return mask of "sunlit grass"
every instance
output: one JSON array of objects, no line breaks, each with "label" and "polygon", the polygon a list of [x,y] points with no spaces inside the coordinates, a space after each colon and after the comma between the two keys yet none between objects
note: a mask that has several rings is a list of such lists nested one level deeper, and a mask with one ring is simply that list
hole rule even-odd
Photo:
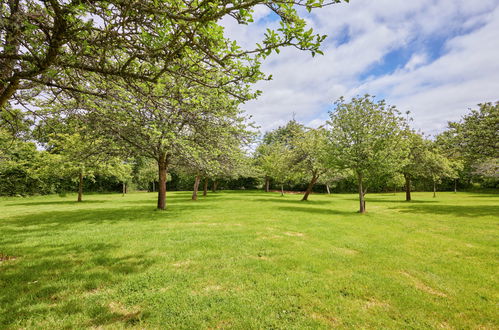
[{"label": "sunlit grass", "polygon": [[358,203],[355,195],[312,195],[309,202],[299,202],[300,196],[257,192],[220,192],[193,202],[187,191],[168,194],[168,211],[155,211],[155,194],[91,195],[82,203],[73,202],[74,196],[62,198],[55,196],[4,199],[0,201],[0,283],[0,327],[26,327],[49,328],[102,326],[113,327],[135,326],[139,328],[308,328],[351,327],[417,328],[440,327],[465,328],[499,328],[497,309],[499,299],[498,268],[499,198],[495,194],[440,193],[435,200],[430,193],[414,193],[412,203],[403,202],[403,194],[368,194],[366,215],[356,214]]}]

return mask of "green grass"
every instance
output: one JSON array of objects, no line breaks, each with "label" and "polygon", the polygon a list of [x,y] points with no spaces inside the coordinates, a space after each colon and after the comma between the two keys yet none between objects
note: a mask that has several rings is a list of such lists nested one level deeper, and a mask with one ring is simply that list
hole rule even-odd
[{"label": "green grass", "polygon": [[372,194],[367,197],[367,215],[355,213],[358,205],[355,195],[312,195],[310,202],[299,202],[301,196],[256,192],[227,192],[212,194],[196,202],[190,201],[188,191],[168,194],[169,211],[155,211],[155,194],[147,193],[120,195],[91,195],[82,203],[73,202],[74,195],[63,198],[55,196],[0,200],[0,255],[13,257],[0,262],[0,327],[25,328],[137,327],[142,328],[327,328],[333,327],[364,328],[499,328],[497,309],[499,298],[498,268],[499,194],[439,193],[435,200],[430,193],[414,193],[414,202],[404,202],[402,194]]}]

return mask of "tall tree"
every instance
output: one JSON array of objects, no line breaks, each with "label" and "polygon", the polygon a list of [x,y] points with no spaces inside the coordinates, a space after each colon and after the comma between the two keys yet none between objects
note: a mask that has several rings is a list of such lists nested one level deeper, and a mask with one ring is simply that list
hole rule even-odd
[{"label": "tall tree", "polygon": [[368,187],[366,180],[395,172],[403,163],[403,151],[402,132],[406,122],[394,106],[389,106],[383,101],[376,102],[373,97],[366,95],[361,97],[355,97],[348,103],[342,98],[335,102],[335,111],[330,112],[330,127],[329,136],[331,164],[341,169],[349,169],[353,171],[357,179],[359,199],[359,213],[366,213],[365,196]]},{"label": "tall tree", "polygon": [[430,142],[428,141],[420,134],[411,130],[406,130],[403,135],[407,148],[406,160],[405,165],[401,167],[400,172],[404,175],[405,183],[406,201],[411,201],[412,198],[411,193],[412,181],[416,178],[421,177],[425,175],[425,165]]},{"label": "tall tree", "polygon": [[[227,81],[222,80],[214,84],[203,79],[203,70],[229,71],[233,77],[260,76],[259,60],[284,46],[291,46],[319,53],[319,46],[324,37],[306,28],[305,20],[299,16],[298,9],[303,6],[310,10],[326,4],[324,0],[292,1],[267,1],[263,0],[219,1],[146,0],[133,2],[116,0],[99,1],[29,0],[7,0],[0,3],[0,111],[4,111],[7,104],[18,91],[36,91],[40,87],[46,87],[57,92],[83,93],[102,96],[106,94],[84,82],[95,77],[117,79],[129,82],[138,81],[155,84],[163,74],[176,75],[214,87],[223,88]],[[242,49],[236,42],[226,38],[219,22],[224,17],[231,17],[241,24],[250,24],[253,20],[253,11],[256,5],[268,6],[281,20],[278,29],[269,29],[255,49]],[[234,64],[240,61],[251,63],[252,70],[241,70]],[[33,93],[18,93],[17,100],[27,101]],[[196,57],[196,63],[188,65],[182,60],[187,57]],[[340,2],[333,0],[328,3]]]},{"label": "tall tree", "polygon": [[314,186],[322,175],[327,172],[329,168],[327,160],[327,132],[323,127],[315,129],[310,129],[298,135],[292,142],[294,146],[293,151],[295,159],[296,157],[295,163],[297,168],[304,176],[308,176],[309,182],[302,201],[306,201],[311,193]]}]

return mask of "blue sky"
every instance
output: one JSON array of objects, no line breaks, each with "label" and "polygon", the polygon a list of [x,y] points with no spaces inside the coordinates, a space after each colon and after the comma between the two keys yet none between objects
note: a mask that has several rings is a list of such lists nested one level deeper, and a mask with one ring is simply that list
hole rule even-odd
[{"label": "blue sky", "polygon": [[[413,126],[429,134],[436,134],[444,129],[448,121],[458,120],[470,108],[481,102],[499,100],[499,0],[420,0],[416,1],[398,0],[351,0],[349,4],[338,4],[314,11],[305,17],[316,32],[328,35],[323,47],[325,55],[312,58],[310,54],[289,48],[276,55],[272,55],[264,64],[264,72],[273,75],[273,81],[258,83],[256,87],[264,92],[258,100],[248,102],[243,107],[253,118],[263,131],[285,124],[295,113],[296,119],[310,126],[318,126],[326,120],[333,101],[342,96],[350,98],[356,95],[368,93],[386,99],[387,103],[395,105],[402,111],[410,110],[414,119]],[[255,10],[256,23],[248,26],[240,26],[228,19],[223,21],[228,36],[238,41],[242,46],[250,47],[260,39],[265,29],[275,24],[269,11],[263,5]]]}]

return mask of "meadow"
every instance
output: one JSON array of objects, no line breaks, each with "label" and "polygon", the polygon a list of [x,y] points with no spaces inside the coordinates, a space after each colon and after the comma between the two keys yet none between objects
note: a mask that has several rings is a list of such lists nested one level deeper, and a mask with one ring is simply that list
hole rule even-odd
[{"label": "meadow", "polygon": [[75,203],[75,196],[45,196],[25,198],[5,198],[0,200],[0,328],[41,328],[48,329],[94,327],[113,328],[261,328],[274,329],[333,328],[499,328],[498,304],[499,194],[439,193],[435,199],[428,193],[413,193],[413,202],[405,202],[403,194],[367,194],[367,214],[357,214],[358,200],[354,194],[311,195],[309,202],[300,202],[300,196],[252,191],[229,191],[212,194],[191,202],[189,192],[168,192],[166,212],[155,210],[156,195],[152,193],[133,193],[125,195],[86,195],[82,203]]}]

